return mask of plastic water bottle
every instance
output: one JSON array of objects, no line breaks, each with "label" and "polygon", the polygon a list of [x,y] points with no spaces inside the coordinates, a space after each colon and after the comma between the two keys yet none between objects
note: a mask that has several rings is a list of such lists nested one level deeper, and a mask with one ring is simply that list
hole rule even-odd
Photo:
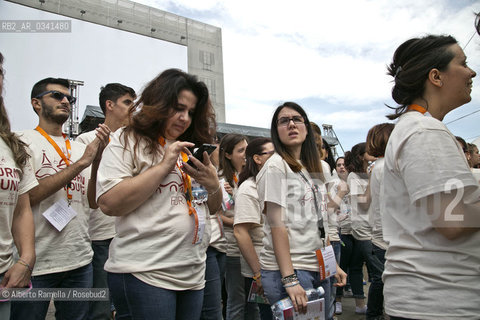
[{"label": "plastic water bottle", "polygon": [[195,181],[192,181],[192,191],[193,201],[198,204],[200,204],[206,202],[208,199],[208,193],[206,189],[201,185]]}]

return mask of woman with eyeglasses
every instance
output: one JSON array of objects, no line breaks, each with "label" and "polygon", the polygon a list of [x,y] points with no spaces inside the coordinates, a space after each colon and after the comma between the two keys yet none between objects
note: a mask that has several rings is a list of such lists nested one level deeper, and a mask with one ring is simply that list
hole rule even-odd
[{"label": "woman with eyeglasses", "polygon": [[[260,265],[258,257],[263,246],[262,242],[264,235],[263,229],[264,221],[263,215],[260,209],[260,202],[258,196],[256,182],[256,176],[266,162],[275,151],[270,138],[258,138],[251,141],[246,148],[246,164],[239,176],[239,187],[235,197],[234,234],[242,255],[240,258],[241,266],[241,272],[245,279],[245,296],[247,304],[256,306],[256,302],[248,302],[249,293],[251,289],[253,281],[255,281],[258,294],[263,295],[263,288],[261,280]],[[269,304],[259,303],[261,320],[267,320],[272,319],[272,312]]]},{"label": "woman with eyeglasses", "polygon": [[[262,212],[266,212],[264,247],[260,256],[262,282],[265,294],[271,304],[285,297],[290,298],[296,311],[306,313],[307,303],[306,289],[322,286],[325,291],[326,319],[333,319],[333,309],[330,297],[330,278],[321,279],[316,251],[324,247],[323,238],[328,227],[325,215],[326,191],[318,189],[325,183],[312,129],[305,111],[295,102],[286,102],[277,108],[272,118],[271,133],[276,152],[265,164],[257,176],[257,186]],[[346,275],[337,265],[335,277],[339,286],[345,285]],[[325,240],[325,245],[329,244],[328,236]]]},{"label": "woman with eyeglasses", "polygon": [[[27,146],[12,132],[3,99],[3,82],[4,78],[3,61],[3,56],[0,52],[0,154],[2,155],[0,163],[0,281],[0,293],[5,289],[16,288],[21,288],[29,286],[31,274],[35,263],[35,241],[34,224],[28,192],[38,184],[31,166],[28,160],[29,156],[26,150]],[[10,319],[10,303],[7,296],[0,294],[0,319]],[[17,247],[19,258],[14,262],[13,251],[14,244]]]},{"label": "woman with eyeglasses", "polygon": [[[210,236],[209,225],[206,221],[207,215],[216,212],[221,205],[221,191],[215,167],[211,163],[206,151],[203,155],[203,162],[193,157],[187,148],[213,142],[213,137],[210,128],[215,127],[213,110],[206,85],[195,77],[177,69],[167,69],[148,83],[136,104],[138,108],[129,125],[116,131],[104,152],[98,171],[97,194],[99,207],[107,215],[117,216],[116,225],[116,235],[110,245],[110,251],[105,267],[118,318],[133,319],[200,319],[205,281],[205,259]],[[192,161],[194,168],[188,164],[188,160]]]},{"label": "woman with eyeglasses", "polygon": [[385,153],[383,190],[384,196],[381,201],[381,208],[385,208],[382,219],[384,240],[389,244],[383,276],[384,285],[385,311],[392,319],[479,319],[480,287],[476,284],[480,276],[480,252],[478,248],[480,241],[480,191],[478,182],[471,172],[460,145],[442,121],[447,114],[471,100],[472,83],[476,74],[467,64],[467,59],[461,47],[452,36],[429,35],[424,37],[410,39],[401,44],[396,50],[387,71],[394,81],[392,96],[398,106],[389,118],[398,120],[390,136]]}]

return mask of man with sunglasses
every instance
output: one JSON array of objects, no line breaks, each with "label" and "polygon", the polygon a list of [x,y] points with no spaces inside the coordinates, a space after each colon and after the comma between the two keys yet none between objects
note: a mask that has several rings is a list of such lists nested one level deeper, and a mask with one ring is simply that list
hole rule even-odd
[{"label": "man with sunglasses", "polygon": [[[29,192],[35,226],[36,263],[32,273],[32,287],[37,288],[90,288],[92,284],[92,268],[91,263],[93,254],[88,233],[88,208],[87,191],[88,173],[86,169],[101,153],[108,140],[109,128],[102,125],[97,130],[97,138],[87,146],[69,139],[62,131],[62,125],[68,119],[74,99],[69,92],[69,83],[67,79],[47,78],[36,83],[33,87],[31,95],[32,107],[39,117],[38,126],[33,130],[27,130],[19,133],[21,139],[29,146],[30,160],[39,184]],[[47,312],[50,301],[12,301],[12,319],[44,319]],[[57,319],[85,319],[88,311],[88,301],[55,301]]]},{"label": "man with sunglasses", "polygon": [[[95,192],[91,192],[95,189],[95,184],[89,186],[89,201],[91,207],[89,221],[89,233],[92,243],[92,247],[94,254],[92,262],[93,272],[93,288],[108,288],[107,277],[107,273],[104,269],[104,265],[108,257],[109,247],[110,243],[115,235],[115,217],[105,215],[98,207],[95,200]],[[136,96],[135,91],[130,87],[117,83],[110,83],[101,89],[99,96],[99,103],[105,118],[104,124],[109,127],[112,133],[121,127],[127,125],[129,120]],[[114,309],[112,305],[109,301],[91,301],[89,311],[88,319],[109,319]],[[96,137],[95,131],[89,131],[78,136],[75,140],[81,143],[88,144],[92,142]],[[99,161],[93,161],[91,168],[91,181],[96,181],[96,177]]]}]

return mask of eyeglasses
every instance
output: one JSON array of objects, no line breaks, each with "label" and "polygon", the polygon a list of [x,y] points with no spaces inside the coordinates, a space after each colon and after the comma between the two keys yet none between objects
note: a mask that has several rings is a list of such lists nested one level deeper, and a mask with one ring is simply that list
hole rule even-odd
[{"label": "eyeglasses", "polygon": [[301,116],[294,116],[290,118],[288,117],[282,117],[277,120],[278,127],[279,126],[288,126],[291,120],[292,121],[297,125],[302,124],[304,124],[304,118]]},{"label": "eyeglasses", "polygon": [[273,151],[262,152],[257,155],[271,155],[275,153],[275,150],[271,150]]},{"label": "eyeglasses", "polygon": [[52,94],[52,97],[57,100],[60,101],[61,101],[66,97],[68,101],[71,105],[75,103],[76,102],[76,98],[58,91],[54,90],[50,90],[42,93],[36,96],[37,99],[42,97],[48,94]]}]

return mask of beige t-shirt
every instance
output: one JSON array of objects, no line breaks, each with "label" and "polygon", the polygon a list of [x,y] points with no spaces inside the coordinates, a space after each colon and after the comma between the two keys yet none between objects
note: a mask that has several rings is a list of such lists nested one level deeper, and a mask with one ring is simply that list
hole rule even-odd
[{"label": "beige t-shirt", "polygon": [[[277,204],[282,207],[282,220],[287,230],[290,247],[291,259],[294,269],[313,271],[318,271],[318,264],[315,251],[322,247],[320,236],[317,225],[318,218],[315,207],[313,193],[310,183],[306,183],[299,173],[294,173],[280,155],[275,153],[265,164],[256,177],[258,194],[260,201],[260,206],[262,213],[266,202],[271,202]],[[265,223],[264,228],[265,235],[260,256],[260,261],[262,269],[269,270],[279,270],[273,248],[271,229],[269,223]],[[311,181],[310,176],[306,170],[302,170],[303,174]],[[325,218],[323,218],[325,230],[328,230],[328,225]]]},{"label": "beige t-shirt", "polygon": [[[240,257],[241,255],[236,239],[234,236],[233,231],[233,227],[231,227],[224,225],[223,228],[224,234],[226,241],[226,255],[232,257]],[[235,206],[236,204],[234,203],[233,207],[230,209],[223,212],[224,215],[229,218],[234,218],[235,210]],[[232,189],[233,189],[233,199],[235,199],[235,196],[238,189],[236,182],[235,184]]]},{"label": "beige t-shirt", "polygon": [[425,206],[417,206],[425,197],[454,188],[453,195],[457,190],[465,192],[464,200],[478,201],[479,186],[471,172],[461,149],[455,138],[441,121],[417,112],[408,112],[401,116],[391,135],[386,149],[384,169],[384,196],[381,201],[381,208],[383,215],[384,238],[389,244],[386,254],[386,263],[383,275],[386,314],[405,318],[426,319],[478,319],[480,307],[480,288],[477,284],[480,277],[480,232],[477,230],[453,240],[449,240],[437,231],[432,224],[432,218],[427,212]]},{"label": "beige t-shirt", "polygon": [[211,234],[210,243],[209,245],[219,251],[219,252],[226,253],[227,249],[227,244],[224,231],[223,223],[220,217],[219,213],[214,214],[209,216],[209,220],[211,228]]},{"label": "beige t-shirt", "polygon": [[[340,233],[344,235],[349,235],[352,233],[351,222],[351,212],[350,197],[347,193],[343,198],[338,209],[335,213],[335,218],[332,217],[330,218],[336,220],[337,227],[340,228]],[[329,191],[332,198],[338,193],[338,189],[341,183],[341,179],[337,177],[332,179],[329,185]]]},{"label": "beige t-shirt", "polygon": [[371,228],[368,211],[361,208],[359,204],[360,199],[359,196],[364,194],[367,188],[368,184],[368,178],[364,178],[360,177],[361,176],[353,172],[348,175],[347,181],[350,191],[351,215],[351,222],[352,234],[355,239],[360,240],[371,240]]},{"label": "beige t-shirt", "polygon": [[[115,217],[106,215],[98,208],[96,209],[89,209],[90,214],[89,219],[89,234],[92,241],[111,239],[115,236]],[[96,137],[96,129],[91,131],[87,132],[80,135],[75,140],[86,145],[90,144]],[[91,165],[88,169],[91,170]]]},{"label": "beige t-shirt", "polygon": [[28,161],[22,171],[16,164],[14,160],[12,151],[7,145],[1,137],[0,139],[0,274],[6,272],[13,264],[13,250],[14,244],[11,231],[14,211],[16,207],[18,198],[20,195],[24,194],[33,188],[38,185],[30,163]]},{"label": "beige t-shirt", "polygon": [[375,162],[371,175],[370,182],[371,198],[371,202],[369,212],[370,216],[369,220],[372,227],[372,243],[382,249],[386,250],[388,246],[387,242],[383,238],[382,213],[380,206],[380,200],[383,196],[381,192],[383,184],[384,164],[384,158],[378,158]]},{"label": "beige t-shirt", "polygon": [[[62,188],[36,205],[32,206],[35,226],[35,238],[36,260],[33,275],[35,276],[72,270],[86,265],[91,262],[93,253],[88,232],[88,211],[87,188],[88,170],[84,170],[71,181],[72,187],[71,193],[73,197],[71,205],[77,214],[60,233],[42,214],[58,201],[67,199],[66,188]],[[66,168],[66,164],[48,140],[35,130],[27,130],[19,133],[20,138],[30,147],[31,153],[30,161],[37,179],[40,180],[56,173]],[[78,161],[84,153],[85,145],[71,140],[71,155],[70,159],[72,163]],[[61,136],[51,136],[66,156],[67,153],[65,139]]]},{"label": "beige t-shirt", "polygon": [[[154,194],[133,211],[116,219],[116,235],[110,244],[109,257],[105,265],[105,270],[114,273],[131,273],[141,280],[151,285],[171,290],[197,290],[204,288],[204,279],[206,251],[210,238],[208,222],[202,243],[193,244],[195,223],[194,216],[189,215],[185,194],[185,190],[180,170],[176,165],[160,184]],[[153,162],[152,156],[147,153],[145,140],[140,141],[138,149],[134,151],[134,140],[130,134],[126,147],[123,134],[124,129],[119,129],[113,135],[109,144],[104,151],[97,178],[97,198],[124,180],[136,176],[161,162],[165,149],[161,148],[160,156]],[[201,204],[199,208],[209,215],[207,204]],[[171,143],[167,141],[167,146]]]},{"label": "beige t-shirt", "polygon": [[[235,207],[234,226],[238,224],[247,223],[255,224],[256,225],[249,230],[249,234],[258,257],[263,246],[262,243],[264,235],[263,227],[264,223],[264,216],[260,209],[260,204],[258,196],[256,183],[252,177],[243,182],[238,189],[235,198]],[[252,278],[254,276],[253,272],[242,254],[240,257],[241,267],[241,272],[243,276]]]}]

